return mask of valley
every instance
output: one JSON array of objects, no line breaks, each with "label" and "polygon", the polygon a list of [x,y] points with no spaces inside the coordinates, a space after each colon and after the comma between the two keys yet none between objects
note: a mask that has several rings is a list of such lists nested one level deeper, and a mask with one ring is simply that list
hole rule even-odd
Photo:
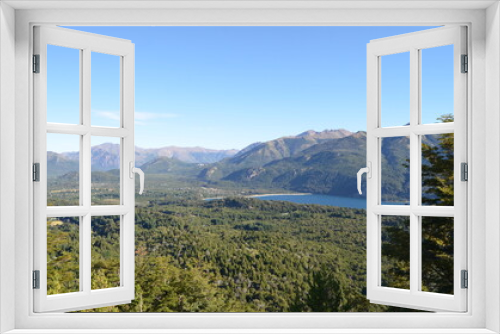
[{"label": "valley", "polygon": [[[82,311],[87,312],[399,312],[408,310],[372,304],[366,298],[366,213],[365,209],[252,198],[256,195],[307,193],[363,200],[356,192],[356,171],[365,165],[366,133],[341,130],[328,130],[321,132],[308,131],[296,136],[284,137],[264,143],[255,143],[238,152],[212,152],[195,163],[180,160],[193,158],[187,153],[175,156],[152,156],[141,165],[146,175],[144,196],[136,195],[135,229],[136,233],[136,298],[129,304]],[[48,247],[49,295],[78,291],[78,261],[80,224],[78,217],[61,217],[47,219]],[[115,216],[92,217],[92,286],[95,290],[119,285],[120,252],[116,242],[120,234],[120,216]],[[453,262],[452,253],[453,222],[437,218],[424,233],[429,234],[424,272],[425,289],[450,293],[449,267]],[[385,219],[381,235],[383,243],[382,284],[407,290],[408,284],[409,262],[406,256],[409,245],[407,220],[402,216]],[[92,148],[92,185],[91,200],[93,205],[112,205],[120,203],[119,148],[112,144],[102,144]],[[382,193],[386,201],[404,201],[408,187],[408,137],[384,138],[382,148]],[[79,205],[78,154],[48,152],[48,205]],[[427,184],[443,179],[448,185],[444,188],[429,188],[434,192],[427,201],[448,203],[453,200],[452,180],[453,161],[445,149],[450,136],[443,135],[437,138],[424,138],[424,153],[435,161],[444,161],[438,167],[426,165],[424,179]]]}]

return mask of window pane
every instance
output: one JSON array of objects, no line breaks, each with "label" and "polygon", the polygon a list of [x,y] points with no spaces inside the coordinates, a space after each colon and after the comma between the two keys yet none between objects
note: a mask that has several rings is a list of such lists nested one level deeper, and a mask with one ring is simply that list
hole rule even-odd
[{"label": "window pane", "polygon": [[381,56],[381,126],[384,127],[408,125],[410,120],[410,103],[409,99],[410,95],[410,57],[409,52],[405,52],[397,54]]},{"label": "window pane", "polygon": [[47,136],[47,206],[61,206],[80,205],[79,194],[79,171],[80,149],[80,136],[76,135],[60,134],[55,134],[49,133]]},{"label": "window pane", "polygon": [[425,291],[448,294],[453,294],[454,288],[454,257],[453,259],[454,251],[453,241],[454,231],[454,219],[447,217],[422,217],[422,290]]},{"label": "window pane", "polygon": [[120,287],[120,216],[97,216],[91,218],[92,238],[92,250],[91,285],[92,289],[100,289],[116,287]]},{"label": "window pane", "polygon": [[47,294],[49,295],[66,293],[79,291],[79,235],[80,217],[59,217],[57,218],[47,218]]},{"label": "window pane", "polygon": [[427,135],[421,137],[422,161],[422,205],[443,206],[454,206],[454,133],[449,134]]},{"label": "window pane", "polygon": [[393,205],[409,205],[410,197],[410,168],[409,164],[410,154],[410,142],[409,137],[389,137],[381,139],[381,194],[382,204]]},{"label": "window pane", "polygon": [[118,56],[92,52],[91,57],[91,124],[95,126],[120,127],[120,91],[121,87],[120,80],[120,57]]},{"label": "window pane", "polygon": [[410,219],[406,216],[381,216],[381,235],[382,239],[381,262],[382,275],[381,276],[381,286],[405,289],[410,289]]},{"label": "window pane", "polygon": [[453,118],[454,110],[454,75],[453,68],[454,64],[453,53],[453,45],[444,46],[421,50],[421,124],[446,122],[449,117]]},{"label": "window pane", "polygon": [[47,122],[57,123],[80,124],[80,50],[52,45],[47,45]]},{"label": "window pane", "polygon": [[92,181],[92,194],[91,205],[120,205],[120,153],[121,151],[120,138],[108,137],[97,137],[93,136],[91,141]]}]

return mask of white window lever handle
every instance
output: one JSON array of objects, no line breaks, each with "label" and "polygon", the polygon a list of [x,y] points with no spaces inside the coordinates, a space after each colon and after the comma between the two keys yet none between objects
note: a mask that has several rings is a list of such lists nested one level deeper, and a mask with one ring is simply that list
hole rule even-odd
[{"label": "white window lever handle", "polygon": [[367,173],[367,178],[371,178],[371,162],[368,162],[368,166],[364,168],[361,168],[357,173],[357,186],[358,192],[361,196],[362,195],[361,184],[362,175],[363,173]]},{"label": "white window lever handle", "polygon": [[142,195],[144,188],[144,172],[139,168],[135,167],[135,165],[133,161],[129,163],[130,178],[133,179],[134,179],[134,174],[138,174],[139,176],[139,181],[140,187],[139,194]]}]

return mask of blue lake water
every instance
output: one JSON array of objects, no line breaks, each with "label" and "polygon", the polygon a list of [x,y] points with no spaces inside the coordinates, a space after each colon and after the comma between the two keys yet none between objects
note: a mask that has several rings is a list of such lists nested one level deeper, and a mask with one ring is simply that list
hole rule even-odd
[{"label": "blue lake water", "polygon": [[253,196],[253,198],[264,200],[286,201],[303,204],[314,204],[334,206],[351,208],[366,209],[366,198],[354,198],[337,196],[327,195],[312,194],[294,195],[284,195],[275,195]]},{"label": "blue lake water", "polygon": [[[272,194],[270,195],[257,195],[251,196],[252,198],[264,200],[287,201],[302,204],[313,204],[343,207],[361,209],[366,209],[366,198],[355,198],[329,195],[311,194],[298,194],[294,195],[280,194]],[[403,202],[381,202],[385,205],[409,205],[409,203]],[[221,198],[207,198],[204,200],[212,200],[219,199]]]},{"label": "blue lake water", "polygon": [[[287,195],[285,194],[281,195],[274,195],[252,196],[255,198],[265,200],[287,201],[296,203],[305,204],[314,204],[344,207],[362,209],[366,209],[366,198],[356,198],[346,197],[327,195],[311,194],[295,195]],[[408,205],[408,203],[402,202],[382,202],[382,204],[389,205]]]}]

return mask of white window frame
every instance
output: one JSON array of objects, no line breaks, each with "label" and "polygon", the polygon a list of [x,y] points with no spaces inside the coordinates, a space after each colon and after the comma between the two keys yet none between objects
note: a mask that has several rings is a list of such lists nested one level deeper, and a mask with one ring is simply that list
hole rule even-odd
[{"label": "white window frame", "polygon": [[[422,2],[412,1],[398,1],[397,5],[383,1],[371,3],[334,1],[320,4],[301,2],[242,3],[224,9],[220,2],[205,2],[202,9],[200,3],[185,4],[186,8],[154,8],[163,5],[143,0],[143,5],[131,3],[144,10],[128,9],[102,10],[107,6],[120,7],[115,1],[83,2],[72,5],[67,2],[26,2],[9,1],[0,4],[0,92],[1,96],[0,109],[0,243],[0,331],[15,329],[15,333],[36,333],[38,329],[61,329],[65,333],[76,332],[71,329],[87,329],[93,333],[107,332],[103,329],[129,330],[135,328],[165,329],[171,333],[180,328],[191,329],[195,332],[247,332],[250,327],[256,332],[299,332],[332,333],[347,329],[352,333],[390,332],[394,333],[415,332],[412,328],[419,328],[421,333],[440,332],[487,333],[500,332],[500,267],[499,258],[500,230],[498,224],[500,217],[500,137],[499,133],[500,83],[500,13],[497,2],[449,1]],[[32,184],[30,180],[32,149],[32,77],[30,72],[32,37],[32,27],[36,24],[83,25],[395,25],[421,25],[464,24],[469,27],[469,50],[471,74],[468,78],[469,93],[468,100],[470,113],[468,123],[470,163],[469,205],[468,216],[471,242],[468,248],[469,287],[468,291],[469,309],[468,313],[350,314],[38,314],[33,313],[31,282],[32,208]],[[20,9],[15,12],[9,5],[36,9]],[[165,2],[163,6],[175,7],[175,2]],[[11,211],[8,205],[15,205],[15,212]],[[129,7],[131,2],[119,2]],[[396,5],[399,9],[389,9]]]}]

